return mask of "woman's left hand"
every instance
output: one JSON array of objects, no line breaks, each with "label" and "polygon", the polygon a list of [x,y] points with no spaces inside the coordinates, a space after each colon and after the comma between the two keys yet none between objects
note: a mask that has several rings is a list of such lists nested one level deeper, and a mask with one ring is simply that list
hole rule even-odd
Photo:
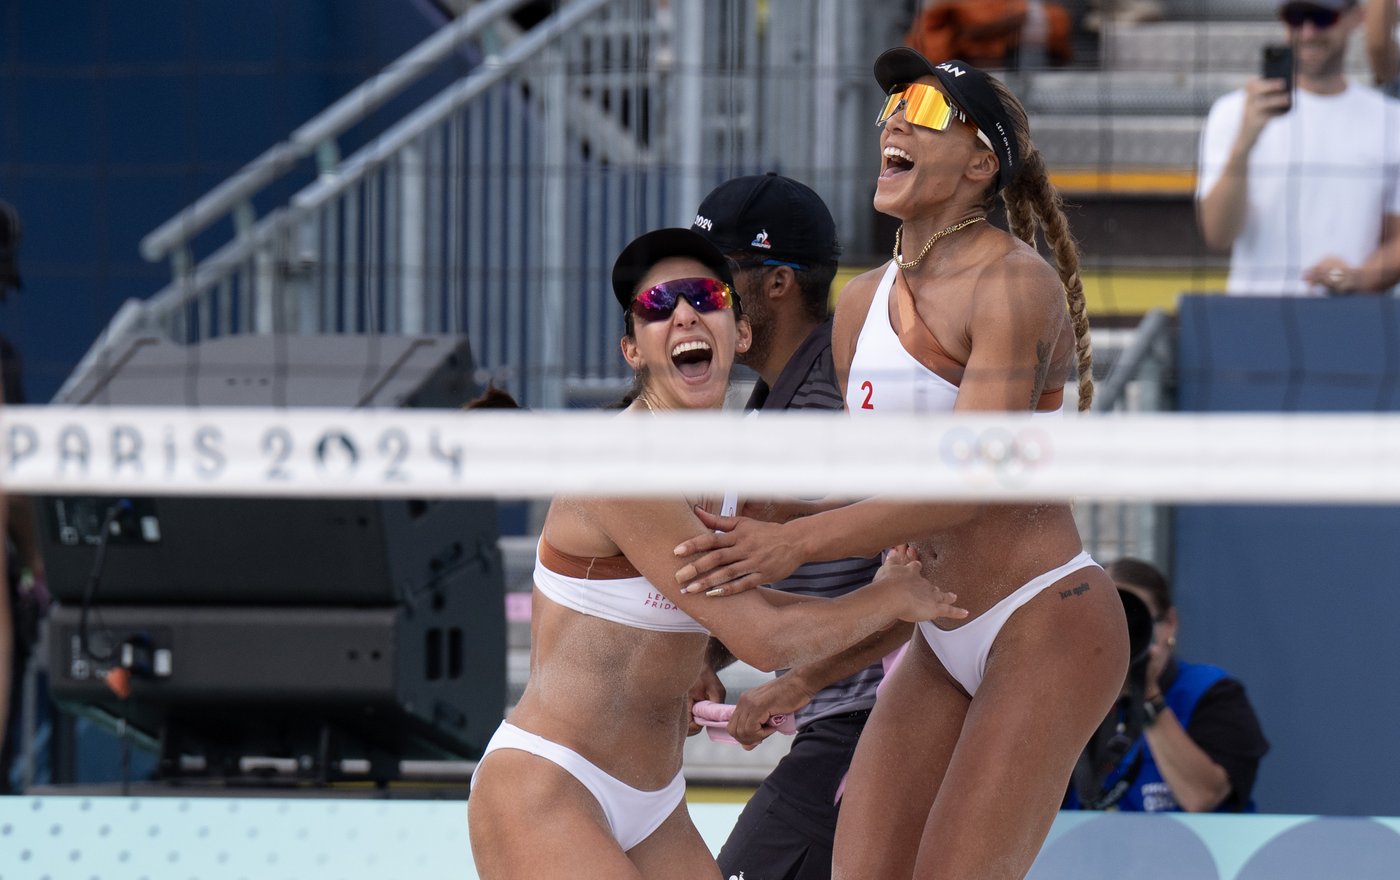
[{"label": "woman's left hand", "polygon": [[692,709],[694,703],[708,700],[717,703],[723,703],[726,698],[726,687],[713,669],[706,665],[701,671],[697,680],[692,686],[688,694],[687,711],[688,725],[687,736],[693,736],[705,728],[694,720]]},{"label": "woman's left hand", "polygon": [[707,528],[718,529],[717,533],[698,536],[676,546],[675,555],[681,557],[704,554],[676,572],[676,579],[684,585],[682,592],[704,592],[710,596],[732,595],[784,579],[805,561],[791,543],[784,540],[782,534],[783,526],[742,517],[719,517],[697,509],[696,515]]}]

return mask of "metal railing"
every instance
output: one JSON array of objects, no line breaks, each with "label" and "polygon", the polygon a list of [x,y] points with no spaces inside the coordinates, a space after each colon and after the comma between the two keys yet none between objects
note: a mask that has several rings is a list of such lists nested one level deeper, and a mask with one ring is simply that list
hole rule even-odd
[{"label": "metal railing", "polygon": [[[1111,365],[1105,379],[1097,384],[1093,410],[1096,414],[1160,411],[1171,407],[1167,389],[1173,367],[1172,318],[1161,309],[1152,309],[1127,335],[1096,330],[1094,334],[1096,353]],[[1151,562],[1164,571],[1170,571],[1170,508],[1160,504],[1119,502],[1093,502],[1076,505],[1075,514],[1085,545],[1096,558],[1106,563],[1122,556],[1133,556]]]},{"label": "metal railing", "polygon": [[[170,259],[173,281],[148,300],[124,305],[73,377],[135,334],[157,334],[181,343],[243,333],[465,333],[479,367],[533,407],[554,407],[621,388],[628,378],[616,348],[622,325],[606,279],[612,259],[629,238],[650,227],[687,224],[704,192],[729,175],[772,169],[802,177],[829,194],[846,190],[834,169],[851,167],[855,139],[811,137],[812,125],[865,133],[866,109],[847,79],[867,80],[865,30],[842,25],[861,11],[836,0],[716,0],[568,0],[539,25],[521,33],[508,17],[523,0],[492,0],[477,5],[145,237],[141,250],[149,259]],[[467,54],[484,59],[475,68],[399,120],[353,155],[341,158],[335,139],[411,85]],[[286,203],[254,219],[252,201],[271,184],[305,167],[315,155],[318,173]],[[191,251],[194,238],[228,217],[235,221],[232,238],[196,262]],[[832,199],[837,216],[870,212]]]},{"label": "metal railing", "polygon": [[[605,14],[637,4],[603,0],[576,0],[418,108],[359,151],[323,171],[314,182],[195,266],[175,260],[175,280],[145,304],[143,328],[185,343],[232,333],[390,333],[465,332],[471,336],[478,364],[530,383],[516,392],[545,406],[559,402],[546,378],[563,374],[559,316],[568,310],[567,277],[544,255],[562,253],[573,187],[595,175],[572,176],[570,165],[581,161],[625,169],[624,160],[600,149],[574,121],[580,104],[599,108],[593,130],[614,132],[606,123],[653,87],[646,73],[620,87],[596,87],[597,75],[609,73],[603,47],[627,54],[644,51],[648,34],[627,16]],[[520,4],[512,0],[476,7],[445,35],[439,34],[298,130],[289,142],[245,169],[147,238],[146,253],[179,252],[198,231],[265,184],[295,156],[307,154],[415,80],[473,35]],[[528,63],[537,73],[528,80],[510,75]],[[634,174],[643,184],[655,174],[638,165]]]}]

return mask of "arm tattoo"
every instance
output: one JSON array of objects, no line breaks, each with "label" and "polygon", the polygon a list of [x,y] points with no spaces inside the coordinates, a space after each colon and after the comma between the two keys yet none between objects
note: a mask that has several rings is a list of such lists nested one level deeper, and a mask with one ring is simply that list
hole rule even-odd
[{"label": "arm tattoo", "polygon": [[1091,588],[1087,582],[1083,582],[1077,587],[1067,590],[1060,591],[1060,595],[1062,599],[1068,599],[1082,594],[1089,591]]},{"label": "arm tattoo", "polygon": [[1045,385],[1050,366],[1050,359],[1053,348],[1051,344],[1043,339],[1036,342],[1036,364],[1034,370],[1033,385],[1030,402],[1030,406],[1032,410],[1036,409]]}]

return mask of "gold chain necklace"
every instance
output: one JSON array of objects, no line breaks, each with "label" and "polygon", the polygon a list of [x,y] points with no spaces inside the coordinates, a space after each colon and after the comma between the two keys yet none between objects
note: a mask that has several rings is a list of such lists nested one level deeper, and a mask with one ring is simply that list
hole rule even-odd
[{"label": "gold chain necklace", "polygon": [[645,395],[638,395],[636,400],[642,403],[650,414],[654,414],[656,412]]},{"label": "gold chain necklace", "polygon": [[945,228],[934,234],[924,246],[917,257],[911,261],[905,263],[901,258],[902,223],[896,232],[895,241],[892,255],[895,262],[900,269],[911,269],[917,266],[927,255],[935,242],[944,237],[985,219],[985,215],[965,220]]}]

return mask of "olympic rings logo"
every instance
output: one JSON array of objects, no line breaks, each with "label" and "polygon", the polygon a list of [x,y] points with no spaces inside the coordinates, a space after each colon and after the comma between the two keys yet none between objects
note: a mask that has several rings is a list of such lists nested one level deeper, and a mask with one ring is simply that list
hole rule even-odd
[{"label": "olympic rings logo", "polygon": [[951,469],[962,473],[975,481],[995,481],[1010,485],[1023,485],[1032,472],[1048,463],[1052,457],[1052,448],[1049,438],[1043,431],[1033,428],[1014,430],[998,427],[979,429],[960,427],[947,432],[940,443],[943,462]]}]

